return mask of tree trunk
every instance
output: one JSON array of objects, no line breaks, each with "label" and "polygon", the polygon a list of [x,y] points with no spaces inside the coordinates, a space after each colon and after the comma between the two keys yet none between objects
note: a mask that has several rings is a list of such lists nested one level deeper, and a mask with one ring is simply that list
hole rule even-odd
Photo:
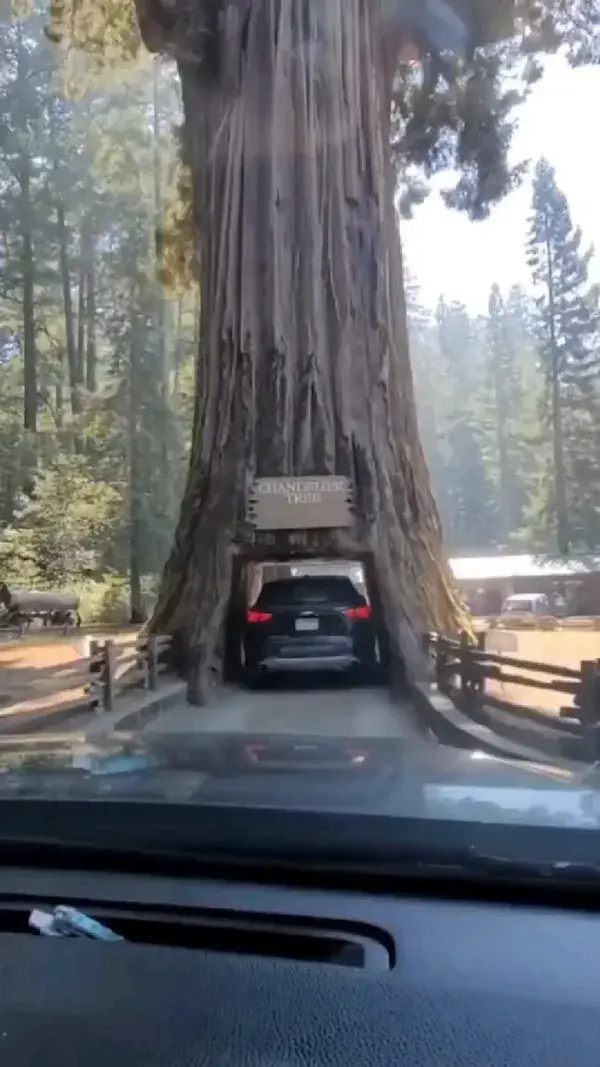
[{"label": "tree trunk", "polygon": [[[463,618],[444,553],[441,530],[418,435],[407,339],[400,246],[389,157],[388,110],[382,55],[372,0],[329,0],[325,3],[275,0],[249,4],[243,21],[232,4],[225,6],[218,39],[207,44],[204,65],[179,59],[201,261],[202,325],[192,455],[176,538],[151,627],[180,637],[190,672],[189,700],[205,700],[229,597],[234,553],[266,558],[274,554],[333,555],[370,559],[392,646],[414,670],[420,663],[416,633],[432,628],[455,632]],[[355,487],[356,519],[353,529],[256,534],[244,523],[246,485],[253,476],[336,474],[350,477]],[[193,7],[200,21],[202,4]]]},{"label": "tree trunk", "polygon": [[144,621],[142,589],[142,534],[140,510],[140,495],[139,454],[140,444],[137,406],[138,402],[140,374],[139,365],[140,326],[135,313],[136,319],[132,325],[129,368],[128,397],[128,417],[127,421],[129,468],[129,568],[130,590],[130,619],[132,623],[140,623]]},{"label": "tree trunk", "polygon": [[56,370],[55,399],[55,423],[58,430],[62,430],[64,423],[64,368],[62,355],[61,353]]},{"label": "tree trunk", "polygon": [[152,95],[153,165],[155,267],[155,280],[157,287],[156,312],[156,325],[159,343],[160,405],[161,425],[156,429],[160,442],[160,460],[161,466],[159,477],[162,488],[165,514],[175,516],[177,502],[173,496],[174,479],[170,475],[169,436],[170,390],[169,339],[169,308],[163,282],[164,256],[162,170],[160,135],[160,92],[157,61],[153,64]]},{"label": "tree trunk", "polygon": [[93,238],[90,242],[90,250],[86,281],[86,321],[87,337],[86,360],[86,390],[91,393],[96,392],[97,386],[96,322],[96,299],[94,253]]},{"label": "tree trunk", "polygon": [[57,215],[57,226],[59,245],[59,257],[63,303],[66,348],[68,364],[71,405],[71,411],[74,416],[81,412],[80,382],[78,376],[78,366],[74,316],[72,300],[70,270],[68,247],[68,234],[63,203],[59,202],[56,207]]},{"label": "tree trunk", "polygon": [[[23,427],[30,439],[26,443],[26,461],[27,473],[25,484],[30,487],[30,473],[35,463],[35,445],[34,436],[37,430],[38,392],[38,376],[35,307],[35,263],[33,237],[32,174],[32,161],[26,143],[21,154],[18,178],[19,186],[19,224],[21,240],[22,300],[22,316],[23,330],[22,341],[23,363]],[[17,85],[20,92],[27,93],[28,73],[27,53],[20,22],[16,22],[17,54]]]},{"label": "tree trunk", "polygon": [[87,299],[86,294],[87,270],[87,247],[88,241],[86,231],[85,219],[81,226],[78,273],[78,298],[77,321],[77,345],[76,350],[77,380],[82,386],[85,379],[86,318]]},{"label": "tree trunk", "polygon": [[551,245],[547,238],[545,245],[547,268],[548,311],[549,317],[551,356],[551,412],[553,455],[555,478],[555,502],[557,545],[559,553],[567,555],[570,550],[570,533],[567,498],[564,456],[562,398],[561,395],[561,361],[556,334],[556,319],[554,285],[554,269]]},{"label": "tree trunk", "polygon": [[505,401],[505,390],[506,384],[502,379],[502,367],[498,359],[494,359],[494,402],[496,429],[496,439],[498,462],[500,512],[499,517],[499,533],[504,544],[508,540],[513,527],[512,488],[510,470],[507,431],[507,423],[508,413]]},{"label": "tree trunk", "polygon": [[37,361],[34,294],[35,290],[35,274],[32,232],[31,177],[31,163],[29,157],[24,154],[20,174],[20,195],[21,261],[23,286],[22,295],[23,337],[24,387],[24,429],[34,434],[37,430]]}]

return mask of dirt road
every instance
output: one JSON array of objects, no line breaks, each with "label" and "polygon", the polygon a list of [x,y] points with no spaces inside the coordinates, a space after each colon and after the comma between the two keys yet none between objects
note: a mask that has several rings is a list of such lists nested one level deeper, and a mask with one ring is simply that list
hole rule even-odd
[{"label": "dirt road", "polygon": [[[517,658],[575,668],[579,668],[582,660],[591,660],[600,659],[600,631],[566,629],[553,631],[536,631],[532,630],[498,631],[510,635],[510,647],[505,647],[506,654]],[[528,706],[532,706],[557,714],[562,706],[570,706],[573,700],[567,695],[528,687],[488,682],[489,691],[501,699]],[[521,673],[534,679],[539,680],[545,676],[529,672],[516,670],[512,673]]]},{"label": "dirt road", "polygon": [[85,698],[84,687],[88,681],[86,659],[89,653],[89,641],[94,638],[98,640],[109,638],[120,644],[132,639],[138,631],[139,627],[131,627],[117,632],[79,630],[67,636],[39,634],[2,641],[0,645],[0,731],[4,720],[14,722],[16,716],[25,720],[29,717],[53,713],[81,703]]}]

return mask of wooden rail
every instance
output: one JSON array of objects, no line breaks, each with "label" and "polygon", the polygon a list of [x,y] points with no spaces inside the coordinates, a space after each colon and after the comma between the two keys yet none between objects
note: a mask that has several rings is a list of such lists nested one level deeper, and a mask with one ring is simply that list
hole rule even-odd
[{"label": "wooden rail", "polygon": [[158,689],[161,675],[171,670],[171,637],[154,635],[143,639],[134,637],[129,641],[116,643],[112,640],[90,642],[90,654],[88,664],[89,681],[88,686],[90,707],[95,711],[114,711],[115,700],[123,693],[139,687],[154,691]]},{"label": "wooden rail", "polygon": [[600,630],[600,616],[575,616],[557,617],[549,615],[520,614],[516,613],[499,616],[479,616],[479,624],[485,624],[489,630],[539,630],[543,631],[566,630],[575,630],[596,631]]},{"label": "wooden rail", "polygon": [[87,712],[101,714],[112,711],[121,711],[145,701],[144,689],[148,696],[148,703],[153,704],[151,693],[160,690],[156,697],[160,700],[163,692],[169,692],[178,681],[172,662],[171,638],[167,636],[140,637],[138,631],[125,640],[90,640],[89,655],[39,665],[27,662],[27,657],[0,665],[0,736],[38,732],[47,728],[49,724],[67,723]]},{"label": "wooden rail", "polygon": [[[485,633],[480,633],[476,644],[464,633],[458,641],[435,634],[426,635],[425,643],[438,691],[446,695],[469,716],[479,721],[487,721],[482,712],[487,707],[501,708],[518,716],[526,716],[547,731],[567,733],[586,743],[587,758],[600,759],[600,660],[583,660],[578,668],[522,659],[485,649]],[[561,693],[572,699],[572,707],[567,706],[562,709],[563,717],[556,717],[538,710],[504,701],[486,691],[487,681],[521,686],[533,690],[548,690]]]}]

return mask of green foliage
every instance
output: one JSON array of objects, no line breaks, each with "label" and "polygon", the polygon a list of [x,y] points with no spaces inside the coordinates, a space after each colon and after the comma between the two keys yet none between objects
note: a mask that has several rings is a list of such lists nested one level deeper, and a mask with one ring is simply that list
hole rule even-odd
[{"label": "green foliage", "polygon": [[[141,61],[119,80],[90,76],[78,96],[64,95],[65,59],[46,37],[43,19],[31,9],[24,19],[0,24],[0,565],[4,581],[31,587],[64,587],[80,591],[84,618],[143,611],[147,589],[163,566],[175,524],[190,435],[199,303],[195,287],[173,293],[162,284],[171,253],[163,234],[163,217],[176,214],[174,190],[180,179],[176,130],[181,118],[178,85],[172,66]],[[28,375],[36,428],[24,429],[25,385]]]},{"label": "green foliage", "polygon": [[[407,22],[404,6],[388,3],[380,8],[382,38],[386,41],[386,84],[391,87],[392,151],[402,189],[401,205],[406,214],[427,195],[422,177],[452,167],[460,174],[455,188],[445,193],[448,205],[479,219],[522,180],[526,162],[509,165],[508,152],[515,125],[513,111],[542,73],[538,55],[563,48],[572,64],[597,62],[600,54],[597,0],[496,0],[479,0],[473,6],[470,49],[462,59],[451,62],[428,40],[426,32],[416,32]],[[219,32],[219,2],[173,5],[147,0],[91,0],[52,0],[48,33],[61,45],[67,60],[69,84],[81,77],[81,53],[90,60],[94,71],[143,62],[142,38],[150,50],[166,53],[211,73],[220,54]],[[409,33],[422,54],[418,67],[403,65],[400,58]],[[189,231],[175,230],[171,238],[189,240]],[[181,189],[187,206],[189,186],[184,182]],[[189,256],[180,250],[179,258],[189,267]]]},{"label": "green foliage", "polygon": [[597,551],[600,547],[600,477],[597,460],[600,450],[600,314],[598,289],[587,278],[591,251],[586,247],[580,230],[573,225],[565,196],[558,187],[553,169],[542,159],[535,168],[530,225],[525,243],[535,291],[530,299],[516,286],[505,295],[496,284],[491,289],[487,315],[474,320],[461,305],[440,301],[434,315],[420,307],[414,284],[407,285],[412,357],[422,437],[448,541],[453,551],[485,552],[491,548],[535,551]]},{"label": "green foliage", "polygon": [[403,193],[402,202],[404,213],[410,215],[413,203],[422,203],[426,189],[421,179],[451,168],[459,173],[455,187],[444,193],[448,206],[464,212],[474,219],[486,218],[491,207],[519,184],[526,170],[526,160],[510,165],[508,155],[516,123],[515,110],[542,75],[541,57],[561,49],[573,66],[600,62],[600,8],[597,0],[520,0],[496,3],[483,0],[477,5],[478,29],[470,56],[450,69],[436,54],[427,54],[418,68],[401,66],[393,82],[392,107],[393,152]]},{"label": "green foliage", "polygon": [[74,588],[80,599],[80,612],[82,619],[85,623],[107,623],[121,626],[129,621],[129,600],[130,592],[128,582],[122,575],[114,574],[108,574],[104,578],[95,581],[91,580],[75,583]]},{"label": "green foliage", "polygon": [[[523,354],[519,355],[525,346],[528,326],[526,307],[522,305],[520,292],[514,288],[506,301],[498,286],[494,285],[490,293],[485,331],[485,354],[486,372],[484,388],[480,395],[484,424],[487,463],[494,486],[497,505],[496,531],[501,542],[508,542],[521,525],[528,495],[528,486],[524,472],[531,469],[533,458],[527,445],[525,414],[525,393],[523,377]],[[519,323],[519,314],[525,316]]]},{"label": "green foliage", "polygon": [[[414,285],[409,285],[408,308],[412,358],[421,434],[450,551],[483,555],[489,551],[556,551],[556,522],[550,502],[554,473],[554,463],[550,425],[543,412],[546,392],[536,306],[517,286],[504,295],[496,284],[491,290],[487,316],[474,318],[461,305],[439,302],[435,314],[420,306]],[[599,548],[598,514],[600,510],[600,480],[595,472],[600,418],[591,419],[593,390],[577,395],[573,386],[565,403],[565,438],[573,548]]]},{"label": "green foliage", "polygon": [[536,295],[534,320],[538,351],[545,387],[540,397],[540,416],[552,449],[552,476],[547,479],[544,496],[539,500],[538,517],[544,517],[560,542],[582,548],[596,547],[600,538],[600,520],[597,515],[600,490],[597,459],[600,442],[600,312],[598,287],[590,284],[588,275],[592,249],[584,247],[581,230],[573,225],[567,201],[557,184],[553,168],[542,158],[535,167],[531,216],[527,249]]},{"label": "green foliage", "polygon": [[18,580],[20,566],[27,569],[30,581],[42,588],[62,587],[69,582],[100,575],[110,557],[115,529],[120,520],[121,500],[119,492],[112,486],[89,476],[80,462],[67,458],[58,459],[36,477],[31,496],[20,495],[12,524],[5,529],[0,547],[3,571],[10,569],[12,580]]}]

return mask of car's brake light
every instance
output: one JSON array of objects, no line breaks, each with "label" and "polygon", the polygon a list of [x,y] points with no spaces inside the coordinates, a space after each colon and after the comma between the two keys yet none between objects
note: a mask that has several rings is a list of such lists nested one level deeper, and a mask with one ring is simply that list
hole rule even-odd
[{"label": "car's brake light", "polygon": [[370,605],[363,605],[363,606],[346,609],[345,613],[347,617],[353,620],[367,620],[371,618],[371,609]]},{"label": "car's brake light", "polygon": [[270,621],[272,617],[271,613],[252,610],[247,611],[247,622],[252,624],[259,623],[265,623]]}]

